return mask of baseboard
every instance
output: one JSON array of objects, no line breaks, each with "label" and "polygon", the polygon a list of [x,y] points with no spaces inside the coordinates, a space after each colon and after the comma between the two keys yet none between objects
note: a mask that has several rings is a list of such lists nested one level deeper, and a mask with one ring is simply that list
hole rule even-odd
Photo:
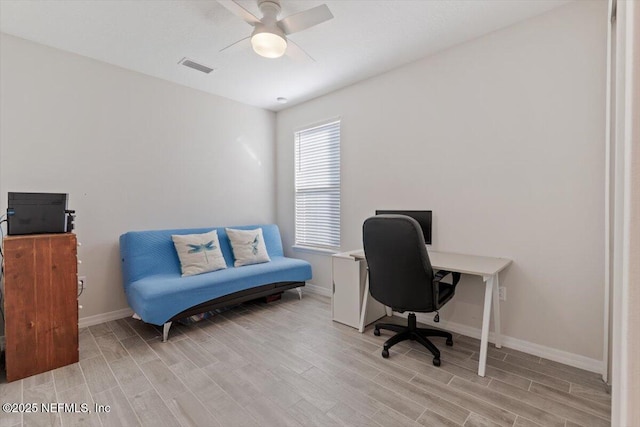
[{"label": "baseboard", "polygon": [[332,290],[329,288],[324,287],[307,283],[306,282],[304,289],[308,290],[308,292],[328,297],[332,297]]},{"label": "baseboard", "polygon": [[[603,373],[604,368],[603,361],[598,360],[522,340],[503,335],[502,344],[506,347],[564,364],[600,374]],[[481,330],[470,326],[444,320],[436,324],[429,315],[417,313],[417,320],[422,323],[447,330],[477,339],[481,338]],[[85,317],[79,319],[79,328],[86,327],[131,316],[134,312],[129,308]],[[304,287],[308,292],[328,297],[332,296],[331,289],[324,287],[307,283]],[[0,349],[4,349],[4,336],[0,336]],[[491,343],[495,342],[494,335],[491,331],[488,338]],[[401,317],[407,317],[407,314],[393,313]]]},{"label": "baseboard", "polygon": [[[91,316],[84,317],[79,319],[79,328],[86,327],[131,316],[134,312],[129,308],[123,309]],[[303,289],[305,289],[310,293],[331,297],[331,289],[307,283]]]},{"label": "baseboard", "polygon": [[[129,308],[119,310],[81,318],[79,318],[78,327],[82,328],[95,325],[109,321],[116,320],[130,316],[133,314],[133,311]],[[5,336],[0,336],[0,350],[3,350],[5,345]]]},{"label": "baseboard", "polygon": [[109,321],[116,320],[127,317],[131,316],[134,312],[129,308],[123,309],[91,316],[83,317],[79,319],[79,328],[82,328],[95,325]]},{"label": "baseboard", "polygon": [[[91,316],[83,317],[79,319],[79,327],[81,328],[127,317],[132,315],[133,311],[129,308],[123,309]],[[305,289],[311,293],[331,297],[331,289],[307,283],[303,289]],[[1,341],[0,342],[3,342],[4,337],[0,337]]]},{"label": "baseboard", "polygon": [[[503,335],[502,338],[502,344],[506,347],[557,362],[589,371],[601,374],[603,373],[604,365],[603,361],[590,358],[515,338]],[[453,322],[442,320],[438,323],[433,322],[433,318],[427,314],[417,313],[417,320],[428,325],[444,329],[467,336],[478,339],[481,337],[481,330],[470,326]],[[307,283],[305,287],[310,293],[331,297],[332,293],[330,288],[323,287]],[[489,337],[489,342],[495,342],[494,335],[491,331]],[[407,313],[402,314],[394,312],[395,315],[402,317],[407,317]]]},{"label": "baseboard", "polygon": [[[550,360],[592,372],[602,374],[604,368],[603,361],[594,359],[541,345],[503,335],[502,338],[502,345],[506,347]],[[418,321],[425,324],[478,339],[481,337],[481,329],[441,319],[440,323],[435,323],[430,315],[417,312],[416,316]],[[494,343],[495,341],[493,332],[489,333],[489,341]],[[407,317],[406,313],[403,314],[394,312],[394,316]]]}]

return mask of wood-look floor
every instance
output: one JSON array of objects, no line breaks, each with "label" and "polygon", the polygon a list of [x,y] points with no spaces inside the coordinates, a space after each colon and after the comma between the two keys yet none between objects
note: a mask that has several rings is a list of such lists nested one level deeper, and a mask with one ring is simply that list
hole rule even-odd
[{"label": "wood-look floor", "polygon": [[308,294],[299,300],[295,292],[286,292],[280,302],[244,304],[191,327],[173,325],[168,343],[161,343],[158,329],[132,319],[120,319],[80,330],[80,363],[11,383],[0,381],[0,402],[53,402],[110,405],[110,413],[0,414],[0,427],[24,426],[276,426],[518,426],[610,426],[610,397],[598,375],[506,348],[490,348],[486,378],[476,376],[479,342],[475,339],[454,335],[454,346],[449,349],[439,337],[433,340],[442,352],[442,367],[432,367],[432,357],[411,341],[392,347],[390,359],[380,357],[381,343],[391,335],[385,331],[375,338],[370,327],[365,334],[331,321],[330,299]]}]

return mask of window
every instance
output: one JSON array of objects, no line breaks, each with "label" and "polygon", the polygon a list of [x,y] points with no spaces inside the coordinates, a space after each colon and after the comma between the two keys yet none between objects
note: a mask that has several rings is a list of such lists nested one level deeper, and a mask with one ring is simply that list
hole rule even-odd
[{"label": "window", "polygon": [[335,249],[340,248],[340,120],[335,120],[295,132],[295,244],[314,248]]}]

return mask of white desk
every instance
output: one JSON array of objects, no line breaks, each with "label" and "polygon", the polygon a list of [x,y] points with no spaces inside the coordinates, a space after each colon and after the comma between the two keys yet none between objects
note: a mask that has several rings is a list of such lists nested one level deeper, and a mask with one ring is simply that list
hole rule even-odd
[{"label": "white desk", "polygon": [[[498,291],[499,283],[499,273],[511,263],[511,259],[429,251],[430,262],[434,270],[443,270],[481,276],[485,284],[485,291],[480,353],[479,360],[478,375],[484,377],[485,375],[491,309],[492,301],[494,310],[495,344],[497,348],[501,348],[500,317],[500,308]],[[367,302],[369,294],[369,283],[367,279],[363,299],[361,317],[359,328],[360,333],[364,332],[364,321],[367,309]],[[363,250],[349,252],[356,260],[366,261]]]}]

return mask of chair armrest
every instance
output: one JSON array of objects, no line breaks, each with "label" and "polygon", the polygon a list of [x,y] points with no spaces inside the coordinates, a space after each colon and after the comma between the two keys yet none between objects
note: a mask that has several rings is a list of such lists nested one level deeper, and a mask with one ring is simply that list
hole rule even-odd
[{"label": "chair armrest", "polygon": [[434,283],[439,283],[443,279],[450,274],[452,275],[452,281],[451,285],[455,287],[458,283],[460,279],[461,275],[460,273],[443,270],[439,270],[434,276]]},{"label": "chair armrest", "polygon": [[[437,311],[440,307],[440,298],[439,294],[440,290],[440,283],[444,278],[450,274],[452,275],[452,284],[445,283],[453,289],[453,292],[455,292],[456,285],[457,285],[460,279],[461,275],[460,273],[443,270],[438,270],[434,275],[433,284],[432,288],[433,288],[435,308]],[[446,303],[451,297],[441,303]]]}]

